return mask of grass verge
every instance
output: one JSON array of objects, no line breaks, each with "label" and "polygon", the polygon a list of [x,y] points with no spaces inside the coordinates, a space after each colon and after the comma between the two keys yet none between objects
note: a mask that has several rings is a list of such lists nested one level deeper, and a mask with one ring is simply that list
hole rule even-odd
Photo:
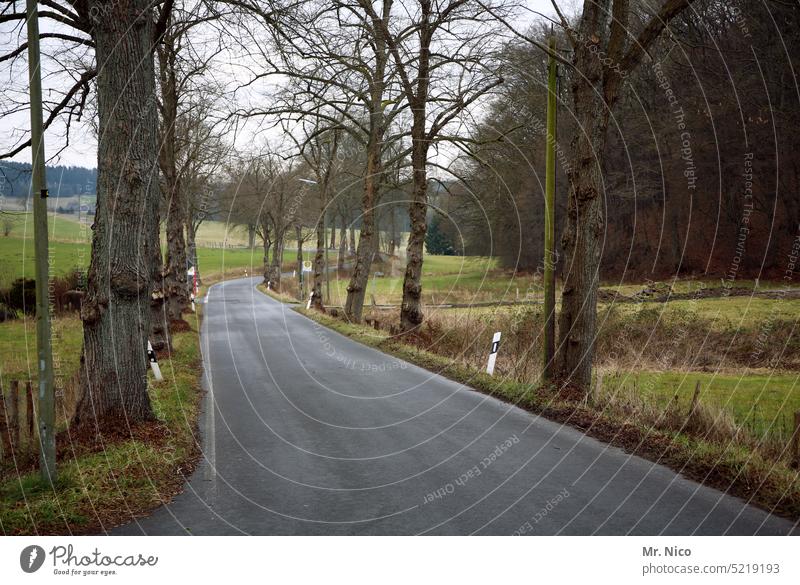
[{"label": "grass verge", "polygon": [[167,501],[181,490],[199,455],[196,427],[202,396],[199,379],[201,358],[198,333],[195,329],[173,335],[173,354],[161,363],[164,381],[156,384],[151,378],[150,394],[157,420],[128,429],[120,429],[116,435],[90,441],[71,441],[67,431],[60,433],[58,443],[59,478],[54,487],[42,484],[33,462],[16,461],[16,466],[6,467],[0,481],[0,531],[6,535],[84,534],[102,532],[144,514]]}]

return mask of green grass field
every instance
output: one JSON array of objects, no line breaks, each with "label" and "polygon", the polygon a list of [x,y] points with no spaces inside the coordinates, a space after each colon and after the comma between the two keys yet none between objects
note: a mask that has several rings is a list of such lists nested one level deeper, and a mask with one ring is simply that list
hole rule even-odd
[{"label": "green grass field", "polygon": [[788,439],[793,427],[793,413],[800,410],[800,373],[786,372],[750,371],[739,374],[732,373],[682,372],[641,372],[614,372],[603,377],[603,387],[606,392],[627,390],[652,399],[660,406],[664,407],[676,396],[684,410],[688,410],[697,383],[700,383],[700,400],[730,412],[737,423],[757,435],[770,434]]},{"label": "green grass field", "polygon": [[[196,331],[186,331],[175,336],[172,358],[161,363],[165,381],[158,383],[151,380],[150,397],[158,420],[140,435],[134,429],[128,437],[103,444],[101,450],[77,446],[77,454],[68,448],[59,463],[59,477],[54,490],[42,484],[38,471],[26,470],[19,474],[13,467],[5,467],[7,473],[0,478],[0,532],[6,535],[83,533],[88,530],[96,531],[110,527],[156,507],[182,488],[185,465],[196,451],[194,426],[200,406],[201,391],[197,372],[200,358],[199,337]],[[0,338],[5,344],[10,324],[0,324]],[[17,341],[17,348],[25,345]]]},{"label": "green grass field", "polygon": [[[48,236],[50,240],[61,242],[90,242],[91,236],[91,224],[94,219],[90,216],[79,221],[79,216],[55,214],[48,214]],[[4,229],[8,229],[6,223],[10,226],[9,238],[18,238],[33,239],[33,213],[14,212],[3,216],[2,220]]]}]

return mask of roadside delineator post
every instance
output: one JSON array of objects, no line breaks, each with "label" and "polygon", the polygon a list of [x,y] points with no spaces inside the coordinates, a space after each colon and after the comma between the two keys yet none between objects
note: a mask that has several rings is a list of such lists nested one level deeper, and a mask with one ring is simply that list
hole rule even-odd
[{"label": "roadside delineator post", "polygon": [[155,352],[152,347],[152,346],[148,339],[147,346],[147,353],[151,368],[154,374],[157,381],[162,381],[163,377],[159,366],[157,361],[157,357]]},{"label": "roadside delineator post", "polygon": [[493,338],[490,353],[487,365],[486,374],[493,375],[498,350],[501,337],[501,332],[495,332]]},{"label": "roadside delineator post", "polygon": [[187,274],[191,279],[191,283],[190,302],[192,311],[196,312],[195,300],[198,291],[197,276],[196,267],[192,266],[188,269]]},{"label": "roadside delineator post", "polygon": [[313,301],[314,294],[313,289],[311,293],[310,293],[306,308],[306,310],[310,310],[312,303],[312,299]]}]

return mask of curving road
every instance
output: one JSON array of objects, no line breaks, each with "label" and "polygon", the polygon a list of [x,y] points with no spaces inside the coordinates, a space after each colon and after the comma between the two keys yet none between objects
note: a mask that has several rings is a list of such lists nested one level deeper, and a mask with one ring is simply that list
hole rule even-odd
[{"label": "curving road", "polygon": [[113,534],[645,534],[786,534],[793,530],[792,523],[686,479],[668,469],[610,447],[571,429],[538,417],[333,333],[255,290],[256,278],[220,283],[209,290],[202,332],[207,394],[201,422],[205,455],[183,493],[148,517],[114,529]]}]

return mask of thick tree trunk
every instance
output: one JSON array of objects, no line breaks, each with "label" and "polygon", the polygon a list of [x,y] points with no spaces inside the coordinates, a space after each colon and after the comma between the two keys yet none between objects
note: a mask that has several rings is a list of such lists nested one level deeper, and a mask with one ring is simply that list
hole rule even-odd
[{"label": "thick tree trunk", "polygon": [[189,307],[190,299],[187,278],[186,242],[184,235],[184,228],[188,221],[188,208],[183,199],[183,194],[178,172],[176,132],[178,100],[176,76],[176,54],[174,37],[165,34],[157,50],[161,82],[162,114],[160,136],[159,164],[164,181],[164,198],[167,210],[166,223],[167,250],[163,284],[165,309],[169,322],[182,320],[182,313]]},{"label": "thick tree trunk", "polygon": [[182,201],[180,184],[176,181],[175,187],[169,198],[166,232],[167,245],[166,264],[164,283],[166,312],[170,322],[182,320],[182,313],[189,307],[190,299],[187,271],[186,243],[184,235],[184,227],[186,223],[185,206]]},{"label": "thick tree trunk", "polygon": [[159,192],[157,171],[158,125],[152,46],[154,23],[150,13],[152,4],[143,0],[130,0],[122,3],[89,2],[89,10],[109,15],[92,23],[98,69],[97,88],[99,128],[97,201],[86,296],[82,306],[84,348],[81,367],[81,395],[73,421],[73,428],[95,428],[121,424],[129,425],[154,418],[147,390],[147,336],[150,330],[153,248],[157,245]]},{"label": "thick tree trunk", "polygon": [[[360,233],[353,271],[347,290],[348,291],[344,311],[348,319],[354,322],[361,322],[368,280],[372,262],[375,252],[375,207],[379,199],[383,170],[382,159],[385,129],[384,106],[383,102],[387,59],[386,41],[382,27],[376,22],[373,27],[375,59],[375,65],[370,88],[370,113],[369,136],[366,152],[366,161]],[[388,19],[391,2],[384,2],[383,18]],[[351,247],[354,242],[354,231],[351,226]]]},{"label": "thick tree trunk", "polygon": [[[562,239],[565,255],[563,266],[563,287],[556,361],[559,377],[563,383],[574,385],[587,392],[590,387],[596,328],[596,307],[600,265],[601,239],[605,230],[602,191],[602,171],[610,108],[616,97],[615,92],[610,93],[608,85],[604,88],[601,61],[585,43],[578,45],[575,60],[576,69],[582,74],[576,75],[572,88],[574,111],[580,132],[576,132],[570,146],[571,167],[568,171],[569,189],[566,224]],[[585,38],[600,38],[590,27],[597,24],[590,22],[585,24]]]},{"label": "thick tree trunk", "polygon": [[[569,196],[566,227],[563,237],[565,254],[562,305],[559,321],[558,368],[562,383],[572,384],[586,391],[590,389],[596,325],[596,307],[602,240],[604,232],[602,177],[607,132],[611,109],[616,102],[624,79],[622,71],[627,74],[637,67],[648,48],[658,37],[670,21],[688,7],[694,0],[665,0],[637,38],[626,50],[627,25],[630,14],[630,3],[621,1],[595,0],[584,4],[573,55],[573,65],[576,71],[572,78],[573,115],[579,129],[570,145],[571,165],[567,172],[569,183]],[[608,19],[610,6],[613,14]]]},{"label": "thick tree trunk", "polygon": [[410,332],[422,323],[424,316],[422,309],[422,274],[424,247],[427,225],[427,175],[426,171],[427,149],[425,141],[424,109],[421,116],[417,116],[412,128],[412,138],[414,142],[412,148],[413,187],[412,200],[409,207],[410,231],[406,254],[407,254],[400,319],[400,324],[402,332]]},{"label": "thick tree trunk", "polygon": [[368,154],[364,193],[362,203],[363,210],[359,240],[352,275],[347,288],[348,292],[344,309],[345,314],[350,321],[360,322],[363,314],[363,308],[372,261],[374,254],[374,209],[380,174],[380,145],[372,149]]}]

